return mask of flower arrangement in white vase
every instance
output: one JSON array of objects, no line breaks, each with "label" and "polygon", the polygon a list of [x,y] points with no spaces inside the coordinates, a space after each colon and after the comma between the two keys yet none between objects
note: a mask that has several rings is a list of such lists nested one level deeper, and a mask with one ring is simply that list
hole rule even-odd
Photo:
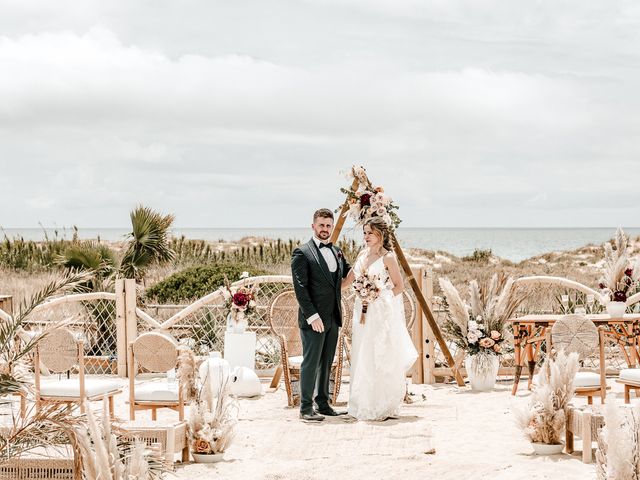
[{"label": "flower arrangement in white vase", "polygon": [[236,400],[230,395],[228,381],[223,382],[215,392],[210,382],[205,381],[198,391],[190,410],[190,414],[187,424],[187,433],[191,451],[195,461],[199,463],[211,463],[223,460],[223,455],[233,439],[237,422],[238,408]]},{"label": "flower arrangement in white vase", "polygon": [[629,256],[630,255],[628,238],[622,229],[618,228],[613,244],[608,242],[603,245],[604,251],[605,270],[599,284],[601,292],[601,300],[610,315],[615,318],[623,317],[627,307],[626,303],[628,298],[639,290],[640,282],[640,259],[632,266]]},{"label": "flower arrangement in white vase", "polygon": [[447,278],[441,278],[439,282],[444,296],[443,302],[448,315],[443,325],[443,331],[459,348],[466,352],[465,367],[473,390],[483,391],[493,389],[498,372],[500,355],[508,348],[504,342],[512,336],[506,321],[514,315],[515,311],[526,297],[526,290],[514,286],[514,278],[495,275],[481,286],[475,279],[469,283],[469,305],[465,303],[457,290]]},{"label": "flower arrangement in white vase", "polygon": [[221,290],[228,310],[227,319],[227,331],[235,333],[244,333],[248,325],[248,317],[256,311],[256,303],[255,299],[258,289],[256,285],[248,286],[233,287],[225,277],[225,284]]}]

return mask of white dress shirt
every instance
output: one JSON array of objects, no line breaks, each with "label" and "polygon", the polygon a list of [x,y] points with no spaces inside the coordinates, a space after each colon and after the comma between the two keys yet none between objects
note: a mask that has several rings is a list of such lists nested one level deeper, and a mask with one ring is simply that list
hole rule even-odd
[{"label": "white dress shirt", "polygon": [[[318,237],[313,236],[313,240],[320,251],[327,265],[330,272],[333,273],[337,270],[338,266],[337,264],[337,260],[331,248],[319,248],[319,245],[324,242],[317,238]],[[310,324],[321,317],[316,313],[307,319],[307,323]]]}]

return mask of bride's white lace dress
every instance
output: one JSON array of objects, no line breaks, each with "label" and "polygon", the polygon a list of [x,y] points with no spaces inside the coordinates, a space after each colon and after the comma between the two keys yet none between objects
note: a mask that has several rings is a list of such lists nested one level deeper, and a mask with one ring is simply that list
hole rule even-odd
[{"label": "bride's white lace dress", "polygon": [[[364,324],[360,323],[362,305],[360,299],[356,297],[352,322],[352,346],[350,372],[350,390],[348,414],[361,420],[383,420],[391,416],[397,416],[406,392],[405,373],[417,359],[417,353],[406,327],[403,299],[403,295],[393,296],[392,285],[382,257],[370,264],[368,270],[369,274],[379,275],[386,287],[375,301],[369,304]],[[365,261],[367,255],[362,255],[355,264],[354,271],[356,276],[360,275],[366,266]]]}]

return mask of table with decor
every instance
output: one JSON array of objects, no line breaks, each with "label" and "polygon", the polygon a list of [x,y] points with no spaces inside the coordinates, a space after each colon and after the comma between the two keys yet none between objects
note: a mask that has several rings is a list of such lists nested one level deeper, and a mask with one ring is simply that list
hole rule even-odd
[{"label": "table with decor", "polygon": [[[527,362],[529,375],[527,388],[531,388],[532,381],[537,358],[540,354],[542,345],[545,341],[547,330],[551,328],[555,322],[564,316],[556,314],[536,314],[508,319],[508,322],[512,325],[514,337],[514,351],[515,375],[512,395],[516,393],[525,361]],[[607,314],[588,314],[584,316],[597,326],[603,328],[606,336],[614,340],[623,354],[629,368],[634,368],[640,361],[640,353],[638,349],[638,338],[640,334],[640,314],[626,314],[621,317],[613,318]]]}]

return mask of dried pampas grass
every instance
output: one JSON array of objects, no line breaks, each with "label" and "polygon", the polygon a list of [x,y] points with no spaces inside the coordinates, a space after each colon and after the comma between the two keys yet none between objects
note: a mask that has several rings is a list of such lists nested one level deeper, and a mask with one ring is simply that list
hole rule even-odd
[{"label": "dried pampas grass", "polygon": [[145,443],[137,439],[132,442],[126,440],[123,432],[113,427],[108,412],[108,406],[105,399],[102,418],[100,422],[88,406],[86,406],[86,424],[76,430],[82,462],[83,473],[86,480],[148,480],[160,477],[164,469],[160,461],[150,458]]},{"label": "dried pampas grass", "polygon": [[575,392],[573,381],[578,369],[578,355],[574,352],[567,355],[563,351],[559,351],[554,359],[548,359],[542,367],[539,376],[539,385],[534,389],[528,406],[514,409],[515,420],[532,443],[560,444],[566,416],[566,411]]},{"label": "dried pampas grass", "polygon": [[194,354],[188,347],[181,346],[179,349],[178,360],[177,379],[181,389],[183,398],[186,401],[192,401],[197,396],[196,377],[196,359]]},{"label": "dried pampas grass", "polygon": [[606,404],[604,415],[605,419],[605,425],[598,436],[598,448],[596,452],[596,471],[598,480],[640,480],[640,406],[620,407],[613,402]]}]

